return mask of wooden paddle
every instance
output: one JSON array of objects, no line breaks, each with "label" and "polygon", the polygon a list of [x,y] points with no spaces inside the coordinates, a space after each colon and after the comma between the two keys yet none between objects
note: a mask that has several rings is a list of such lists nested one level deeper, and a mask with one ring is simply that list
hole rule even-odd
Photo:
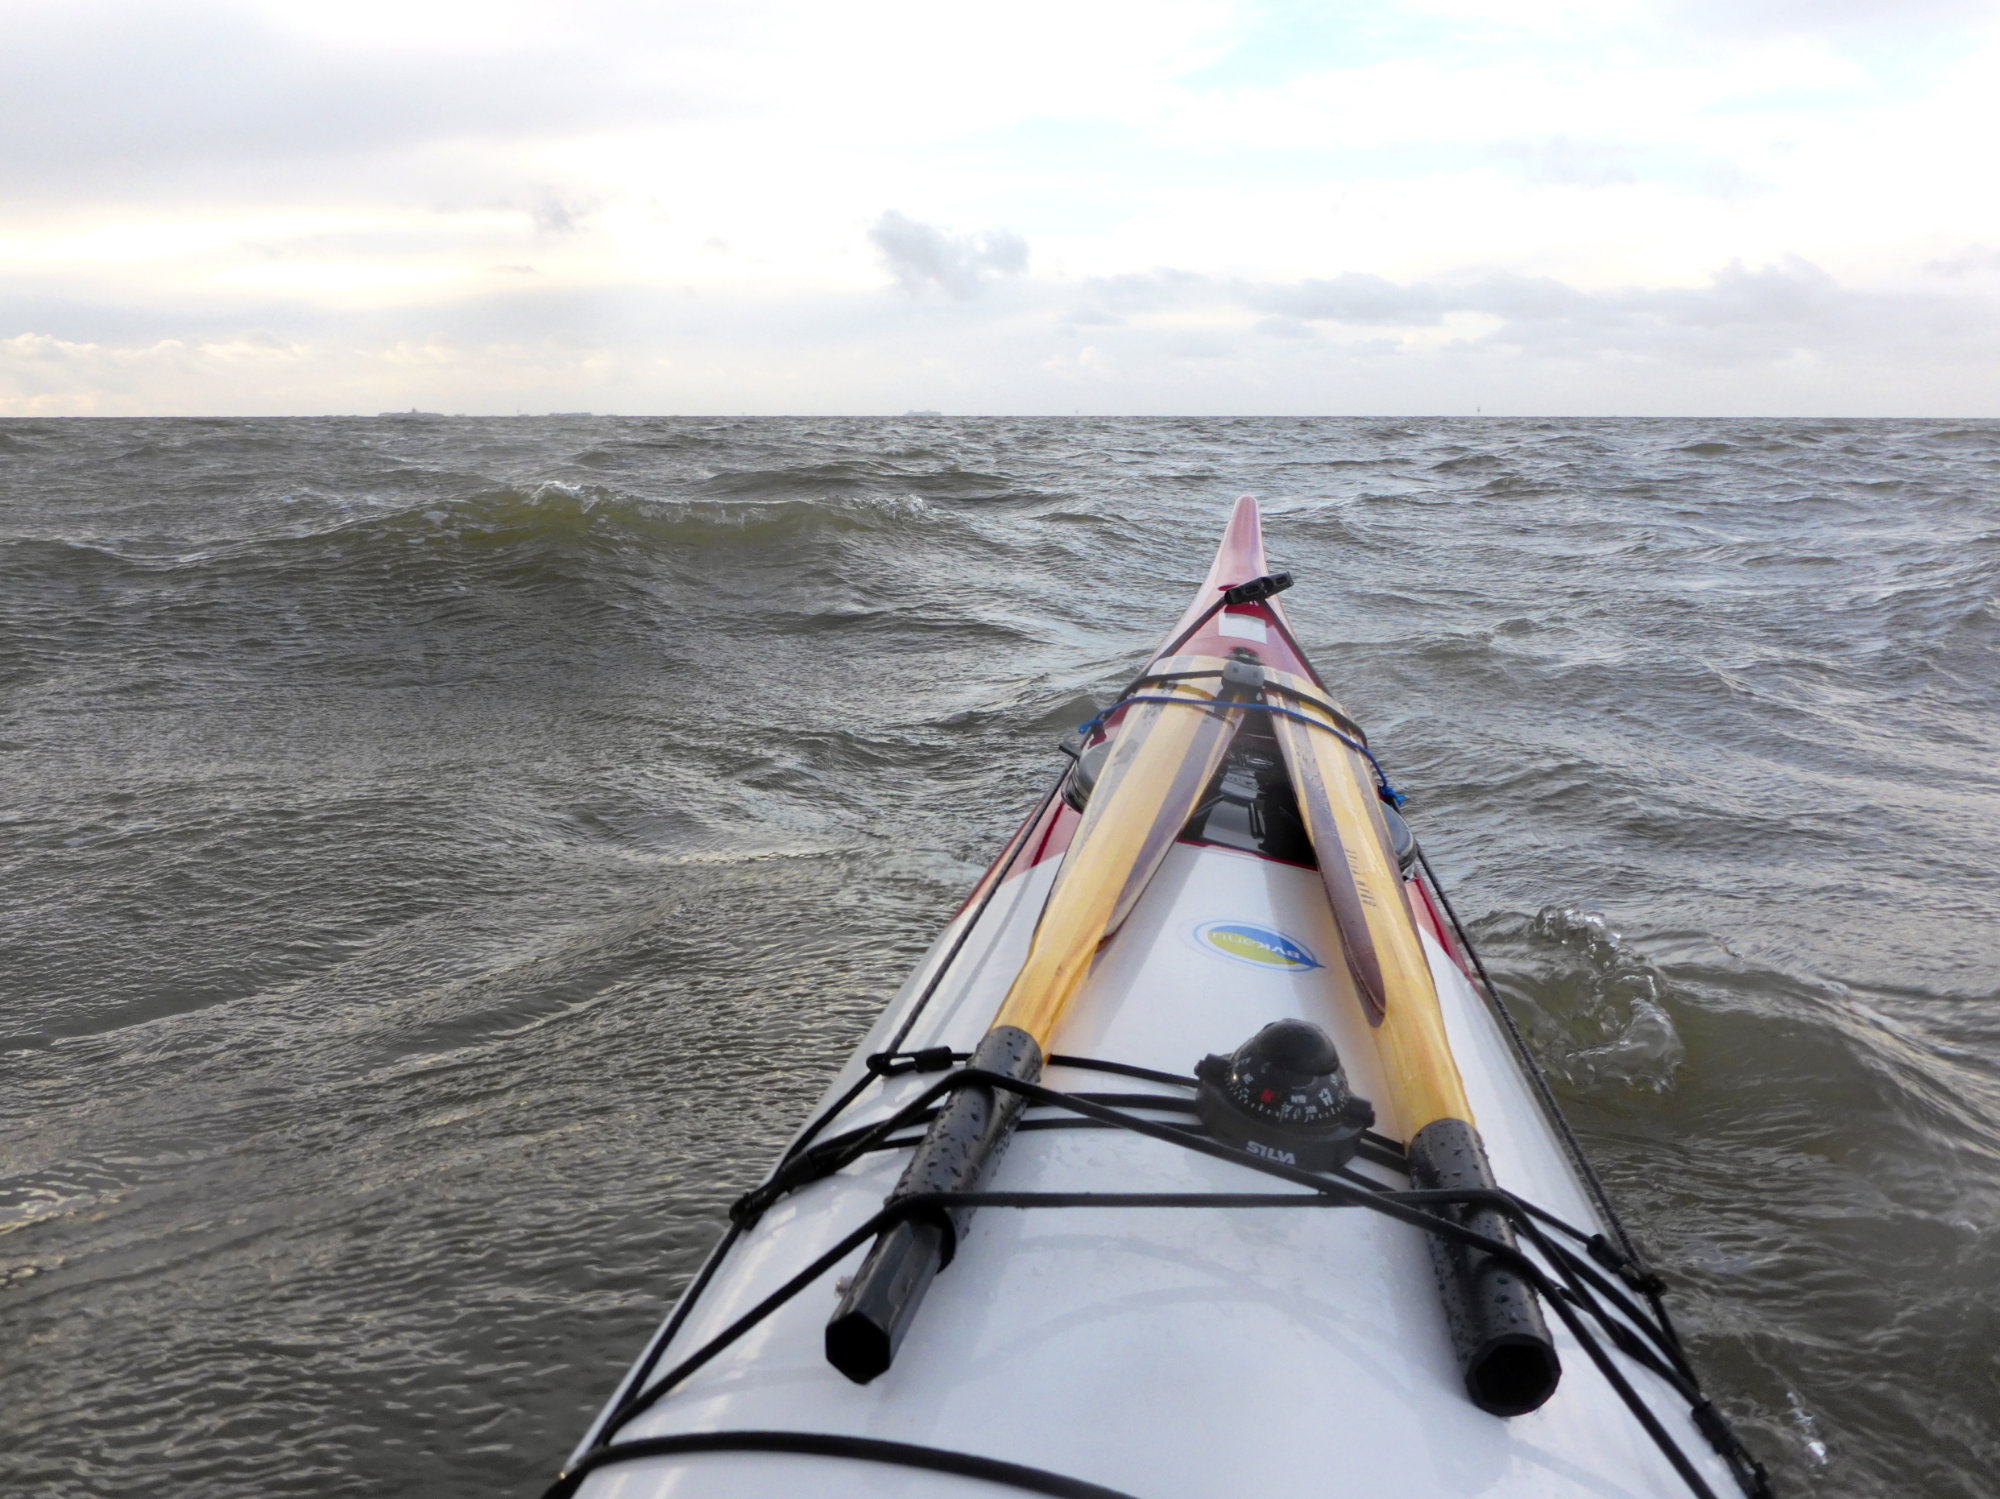
[{"label": "wooden paddle", "polygon": [[[1412,1182],[1421,1189],[1492,1192],[1496,1184],[1449,1044],[1440,1003],[1383,817],[1370,765],[1349,743],[1351,723],[1317,686],[1300,677],[1273,671],[1266,674],[1268,701],[1312,722],[1275,712],[1270,715],[1318,861],[1361,1008],[1368,1019],[1396,1120],[1406,1136]],[[1429,1242],[1450,1332],[1471,1398],[1481,1408],[1504,1417],[1532,1411],[1554,1394],[1561,1368],[1533,1289],[1491,1256],[1433,1235]],[[1504,1216],[1487,1205],[1444,1208],[1466,1227],[1511,1246],[1515,1238]]]},{"label": "wooden paddle", "polygon": [[[1101,949],[1130,913],[1205,792],[1243,715],[1227,705],[1236,692],[1220,678],[1225,661],[1197,657],[1213,678],[1164,686],[1155,695],[1188,703],[1137,702],[1127,707],[1032,939],[1027,957],[969,1065],[1031,1081],[1039,1079],[1050,1038]],[[961,1211],[905,1220],[882,1233],[850,1282],[825,1333],[828,1360],[854,1381],[866,1383],[888,1368],[931,1281],[947,1262],[971,1214]],[[974,1083],[955,1089],[932,1122],[889,1200],[916,1193],[973,1191],[1001,1155],[1021,1107],[1019,1095]]]}]

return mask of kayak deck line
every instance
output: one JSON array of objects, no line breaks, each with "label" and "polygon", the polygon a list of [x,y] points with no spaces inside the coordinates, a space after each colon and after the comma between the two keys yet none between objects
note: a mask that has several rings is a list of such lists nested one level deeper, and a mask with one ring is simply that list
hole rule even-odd
[{"label": "kayak deck line", "polygon": [[748,1430],[692,1433],[642,1439],[599,1450],[564,1477],[572,1482],[562,1493],[571,1493],[589,1474],[614,1463],[722,1452],[769,1453],[843,1458],[935,1472],[1062,1499],[1134,1499],[1123,1491],[1010,1461],[916,1444],[842,1434]]},{"label": "kayak deck line", "polygon": [[[1262,688],[1285,695],[1301,705],[1318,709],[1332,719],[1331,725],[1296,710],[1269,703],[1235,705],[1282,716],[1332,733],[1350,748],[1368,758],[1385,801],[1400,809],[1406,798],[1394,789],[1386,770],[1370,748],[1364,731],[1337,703],[1284,672],[1266,668]],[[1180,669],[1182,662],[1192,658],[1174,658],[1160,662],[1129,684],[1112,704],[1078,726],[1076,732],[1087,740],[1130,703],[1189,702],[1195,700],[1141,695],[1141,687],[1219,677],[1222,671],[1210,668]]]},{"label": "kayak deck line", "polygon": [[[1615,1365],[1584,1318],[1594,1321],[1608,1342],[1683,1393],[1699,1427],[1739,1476],[1746,1494],[1769,1493],[1761,1473],[1702,1394],[1671,1325],[1653,1320],[1609,1278],[1624,1273],[1621,1258],[1603,1239],[1499,1189],[1398,1191],[1346,1168],[1317,1174],[1242,1151],[1186,1127],[1169,1125],[1003,1073],[957,1065],[886,1118],[842,1138],[843,1149],[812,1158],[795,1156],[730,1210],[732,1235],[751,1227],[778,1198],[833,1175],[921,1118],[940,1098],[965,1087],[989,1088],[1235,1164],[1308,1190],[1279,1193],[940,1192],[893,1195],[877,1212],[742,1316],[611,1412],[590,1446],[546,1491],[543,1499],[568,1499],[585,1477],[610,1463],[650,1456],[650,1441],[614,1442],[615,1434],[828,1272],[864,1241],[898,1222],[927,1218],[951,1237],[951,1213],[974,1208],[1281,1209],[1358,1207],[1376,1211],[1504,1263],[1543,1296],[1656,1445],[1700,1499],[1720,1499]],[[1451,1215],[1451,1209],[1477,1209],[1500,1216],[1550,1263],[1554,1275],[1512,1242],[1488,1237]],[[871,1078],[897,1076],[896,1063],[919,1058],[871,1056]],[[1065,1056],[1063,1066],[1125,1071],[1130,1065]],[[1580,1253],[1555,1242],[1550,1229],[1582,1246]],[[1197,1080],[1152,1074],[1193,1089]]]},{"label": "kayak deck line", "polygon": [[[1232,710],[1267,713],[1330,732],[1344,744],[1367,757],[1379,778],[1379,788],[1385,800],[1400,808],[1405,798],[1394,789],[1380,763],[1366,745],[1333,726],[1300,711],[1278,704],[1245,702],[1228,704]],[[1189,698],[1142,694],[1135,694],[1124,697],[1077,728],[1077,732],[1086,737],[1100,729],[1111,716],[1135,704],[1175,705],[1209,707],[1207,703]],[[1195,677],[1221,675],[1217,673],[1183,673],[1176,680],[1187,680]]]},{"label": "kayak deck line", "polygon": [[[849,1444],[920,1435],[880,1461],[933,1470],[955,1496],[966,1448],[987,1448],[993,1419],[1042,1431],[1018,1486],[1032,1492],[1208,1494],[1230,1469],[1187,1439],[1200,1430],[1290,1429],[1295,1449],[1348,1466],[1369,1492],[1411,1492],[1400,1463],[1421,1453],[1436,1499],[1482,1492],[1717,1496],[1718,1486],[1768,1499],[1769,1479],[1702,1391],[1660,1293],[1411,829],[1384,766],[1298,645],[1276,597],[1292,580],[1267,568],[1254,500],[1239,501],[1201,592],[1141,674],[1083,727],[1081,746],[1013,834],[763,1182],[736,1200],[721,1238],[548,1494],[561,1497],[617,1463],[727,1451],[715,1478],[729,1494],[762,1493],[783,1482],[754,1452],[877,1460]],[[1268,1132],[1216,1103],[1222,1078],[1243,1109],[1261,1084],[1251,1042],[1218,1074],[1214,1027],[1237,1014],[1287,1019],[1258,1033],[1320,1039],[1290,1050],[1355,1107],[1345,1137],[1310,1113]],[[1106,1395],[1197,1350],[1224,1354],[1256,1327],[1266,1354],[1232,1373],[1200,1368],[1164,1404],[1104,1405]],[[975,1211],[1003,1215],[980,1233],[979,1274],[947,1277],[945,1327],[911,1340],[913,1368],[879,1384],[933,1279],[958,1256]],[[1410,1232],[1425,1244],[1464,1381],[1453,1411],[1412,1299]],[[841,1274],[823,1356],[856,1383],[812,1381],[802,1336],[819,1314],[794,1302],[873,1241],[858,1270]],[[1301,1425],[1272,1377],[1287,1368],[1336,1381],[1336,1423]],[[1384,1120],[1346,1088],[1331,1038],[1312,1021],[1330,1014]],[[1063,1070],[1121,1075],[1159,1091],[1093,1091],[1048,1077]],[[679,1478],[648,1473],[591,1485],[592,1494],[679,1491]],[[1547,1407],[1560,1371],[1544,1308],[1568,1358],[1595,1375]],[[1048,1210],[1079,1212],[1090,1230],[1027,1228]],[[1037,1138],[1000,1180],[988,1181],[1015,1134]],[[1214,1176],[1246,1169],[1279,1191],[1240,1191]],[[1129,1232],[1112,1225],[1133,1210],[1168,1214]],[[1305,1298],[1308,1322],[1281,1315],[1277,1295]],[[830,1490],[858,1495],[869,1483],[825,1472]],[[1211,1054],[1189,1077],[1175,1068],[1197,1043]],[[795,1424],[859,1427],[849,1434],[780,1430]],[[1496,1177],[1471,1099],[1489,1123]],[[1298,1219],[1303,1207],[1361,1210]],[[1053,1467],[1119,1482],[1111,1490]]]}]

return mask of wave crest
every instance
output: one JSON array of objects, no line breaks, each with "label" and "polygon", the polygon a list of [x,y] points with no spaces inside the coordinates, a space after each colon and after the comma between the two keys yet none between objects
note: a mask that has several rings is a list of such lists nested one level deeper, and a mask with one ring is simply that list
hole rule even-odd
[{"label": "wave crest", "polygon": [[1637,1088],[1656,1093],[1670,1091],[1687,1052],[1663,999],[1664,981],[1659,971],[1628,944],[1602,914],[1551,905],[1524,920],[1516,918],[1503,941],[1524,951],[1525,960],[1508,978],[1509,997],[1524,1002],[1544,1062],[1572,1090],[1588,1092],[1603,1088]]}]

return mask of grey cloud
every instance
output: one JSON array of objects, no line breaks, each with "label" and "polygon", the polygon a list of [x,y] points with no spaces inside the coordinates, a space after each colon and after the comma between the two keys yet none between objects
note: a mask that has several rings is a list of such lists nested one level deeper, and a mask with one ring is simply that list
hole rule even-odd
[{"label": "grey cloud", "polygon": [[1336,319],[1262,314],[1252,300],[1300,290],[1176,273],[1181,302],[1118,326],[1066,327],[1057,289],[1027,286],[943,320],[920,302],[862,292],[768,298],[633,285],[574,290],[522,274],[427,305],[414,326],[407,308],[360,311],[271,297],[220,296],[123,307],[49,296],[49,285],[0,286],[0,402],[69,402],[73,409],[286,411],[380,409],[510,410],[520,404],[619,410],[902,410],[923,400],[975,410],[1069,410],[1079,403],[1126,411],[1411,411],[1471,407],[1574,412],[1950,413],[1989,410],[2000,393],[2000,311],[1991,297],[1855,290],[1801,260],[1760,268],[1729,267],[1701,287],[1593,291],[1533,277],[1489,276],[1404,285],[1449,312],[1479,309],[1498,321],[1459,337],[1399,339],[1390,324],[1358,322],[1343,336],[1288,336],[1336,327]]},{"label": "grey cloud", "polygon": [[885,212],[870,229],[868,237],[903,290],[915,295],[934,285],[960,301],[974,297],[994,275],[1016,275],[1026,269],[1029,251],[1025,239],[1006,231],[992,230],[970,235],[955,235],[892,210]]},{"label": "grey cloud", "polygon": [[72,5],[9,6],[0,58],[0,185],[18,192],[71,196],[97,189],[146,190],[159,177],[237,167],[269,180],[271,166],[288,160],[362,155],[450,140],[511,139],[588,127],[621,117],[693,113],[692,99],[622,88],[598,61],[562,54],[423,57],[318,48],[218,6],[164,9],[123,0]]},{"label": "grey cloud", "polygon": [[1307,321],[1369,327],[1435,327],[1450,313],[1484,314],[1504,320],[1497,339],[1545,341],[1565,337],[1605,340],[1659,330],[1823,329],[1857,301],[1820,268],[1793,256],[1778,265],[1750,271],[1735,263],[1715,275],[1707,287],[1585,292],[1549,278],[1495,275],[1455,282],[1397,284],[1375,276],[1350,273],[1330,280],[1309,280],[1283,286],[1244,286],[1237,298],[1251,308]]},{"label": "grey cloud", "polygon": [[1927,262],[1924,268],[1930,274],[1954,278],[2000,271],[2000,249],[1975,244],[1949,256],[1937,258]]},{"label": "grey cloud", "polygon": [[537,232],[546,236],[560,236],[575,232],[592,210],[591,205],[566,197],[554,189],[543,189],[536,197],[529,211]]},{"label": "grey cloud", "polygon": [[1637,357],[1712,368],[1749,367],[1799,355],[1863,358],[1872,350],[1965,349],[2000,335],[2000,310],[1981,298],[1918,292],[1877,293],[1843,286],[1823,269],[1796,256],[1753,269],[1732,263],[1698,287],[1584,290],[1550,278],[1503,274],[1403,284],[1360,272],[1287,283],[1253,283],[1172,272],[1086,284],[1083,308],[1068,319],[1071,325],[1104,324],[1103,305],[1119,298],[1136,315],[1153,314],[1146,327],[1164,333],[1178,308],[1235,309],[1264,315],[1249,326],[1257,336],[1298,339],[1319,325],[1375,330],[1436,328],[1451,314],[1480,314],[1499,324],[1452,342],[1464,348],[1507,349],[1571,361]]}]

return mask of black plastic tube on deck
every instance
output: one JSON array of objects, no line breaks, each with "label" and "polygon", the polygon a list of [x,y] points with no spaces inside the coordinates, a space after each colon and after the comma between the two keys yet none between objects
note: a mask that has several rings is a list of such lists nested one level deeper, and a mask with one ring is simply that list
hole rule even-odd
[{"label": "black plastic tube on deck", "polygon": [[[828,1361],[854,1382],[866,1384],[888,1369],[934,1276],[950,1261],[971,1209],[905,1219],[881,1233],[850,1283],[824,1333]],[[888,1201],[924,1193],[959,1193],[977,1190],[1000,1158],[1023,1107],[1023,1095],[970,1082],[956,1090],[931,1123]],[[1009,1025],[990,1030],[971,1057],[969,1067],[1036,1082],[1044,1065],[1040,1047],[1027,1032]]]},{"label": "black plastic tube on deck", "polygon": [[[1534,1289],[1517,1274],[1485,1251],[1433,1234],[1428,1239],[1450,1334],[1470,1399],[1481,1409],[1503,1418],[1528,1413],[1549,1400],[1560,1380],[1561,1366]],[[1446,1117],[1426,1125],[1408,1142],[1407,1155],[1412,1184],[1423,1190],[1495,1191],[1496,1183],[1480,1137],[1471,1123]],[[1467,1229],[1513,1248],[1516,1241],[1511,1225],[1497,1208],[1480,1203],[1441,1209]]]}]

